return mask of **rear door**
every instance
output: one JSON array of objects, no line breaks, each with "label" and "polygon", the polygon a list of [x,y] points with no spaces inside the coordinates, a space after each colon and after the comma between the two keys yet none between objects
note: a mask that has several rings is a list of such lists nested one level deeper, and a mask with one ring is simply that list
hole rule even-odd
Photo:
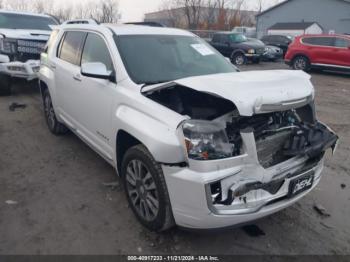
[{"label": "rear door", "polygon": [[335,37],[334,40],[334,64],[340,66],[345,66],[350,68],[350,40],[344,37]]},{"label": "rear door", "polygon": [[87,33],[79,31],[66,31],[57,50],[57,57],[54,61],[56,89],[56,94],[58,101],[58,112],[60,116],[71,128],[76,129],[78,116],[77,111],[77,102],[80,98],[80,94],[77,91],[77,87],[80,83],[80,62],[82,49]]},{"label": "rear door", "polygon": [[333,44],[334,41],[332,36],[316,36],[314,37],[305,37],[301,40],[304,46],[305,51],[307,55],[310,59],[311,60],[311,64],[324,64],[326,65],[335,63],[334,62],[334,58],[333,53],[334,49]]}]

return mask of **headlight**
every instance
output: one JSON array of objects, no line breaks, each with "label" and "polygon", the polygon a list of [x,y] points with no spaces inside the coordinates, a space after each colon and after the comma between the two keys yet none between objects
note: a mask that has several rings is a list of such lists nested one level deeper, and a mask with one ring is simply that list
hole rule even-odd
[{"label": "headlight", "polygon": [[265,52],[267,52],[271,50],[271,48],[269,47],[265,47]]},{"label": "headlight", "polygon": [[7,54],[11,54],[16,52],[16,44],[15,42],[10,40],[6,38],[3,38],[3,36],[0,36],[0,52]]},{"label": "headlight", "polygon": [[212,160],[228,158],[233,156],[234,149],[234,145],[229,143],[229,140],[225,130],[225,126],[223,126],[219,123],[197,120],[190,120],[184,122],[182,126],[183,133],[184,137],[184,143],[189,159],[198,160]]},{"label": "headlight", "polygon": [[248,52],[250,54],[254,54],[255,53],[255,49],[249,49]]}]

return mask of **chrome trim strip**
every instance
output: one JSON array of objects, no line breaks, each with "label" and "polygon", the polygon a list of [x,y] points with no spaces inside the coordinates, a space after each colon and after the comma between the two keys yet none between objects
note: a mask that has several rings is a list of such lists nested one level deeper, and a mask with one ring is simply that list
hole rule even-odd
[{"label": "chrome trim strip", "polygon": [[310,64],[316,66],[332,67],[339,68],[350,69],[350,66],[344,66],[329,64],[315,63]]}]

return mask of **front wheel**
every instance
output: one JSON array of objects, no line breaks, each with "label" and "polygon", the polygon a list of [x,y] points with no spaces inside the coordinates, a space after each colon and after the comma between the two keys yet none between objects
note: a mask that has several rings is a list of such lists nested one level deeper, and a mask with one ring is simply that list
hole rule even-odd
[{"label": "front wheel", "polygon": [[122,176],[125,190],[128,201],[134,213],[140,222],[147,228],[152,231],[163,231],[171,228],[174,224],[170,201],[163,173],[161,167],[154,159],[146,148],[142,145],[138,145],[128,150],[122,162]]},{"label": "front wheel", "polygon": [[6,96],[11,95],[12,91],[11,85],[12,87],[11,78],[12,77],[2,74],[0,74],[0,95]]},{"label": "front wheel", "polygon": [[292,66],[294,70],[298,70],[309,71],[310,69],[310,63],[308,58],[304,56],[298,56],[293,59]]},{"label": "front wheel", "polygon": [[49,92],[46,88],[43,93],[43,99],[44,107],[45,117],[49,130],[55,135],[61,135],[67,133],[68,129],[61,123],[57,120],[54,110],[51,97]]},{"label": "front wheel", "polygon": [[233,64],[238,66],[246,64],[247,61],[245,55],[242,53],[236,53],[231,55],[231,61]]}]

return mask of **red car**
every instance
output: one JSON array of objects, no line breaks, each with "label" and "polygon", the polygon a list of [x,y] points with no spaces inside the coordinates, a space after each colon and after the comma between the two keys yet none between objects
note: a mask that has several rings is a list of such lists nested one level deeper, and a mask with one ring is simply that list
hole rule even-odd
[{"label": "red car", "polygon": [[333,70],[350,71],[350,35],[301,35],[303,36],[296,37],[293,43],[291,43],[285,57],[285,62],[294,69],[307,71],[313,68]]}]

